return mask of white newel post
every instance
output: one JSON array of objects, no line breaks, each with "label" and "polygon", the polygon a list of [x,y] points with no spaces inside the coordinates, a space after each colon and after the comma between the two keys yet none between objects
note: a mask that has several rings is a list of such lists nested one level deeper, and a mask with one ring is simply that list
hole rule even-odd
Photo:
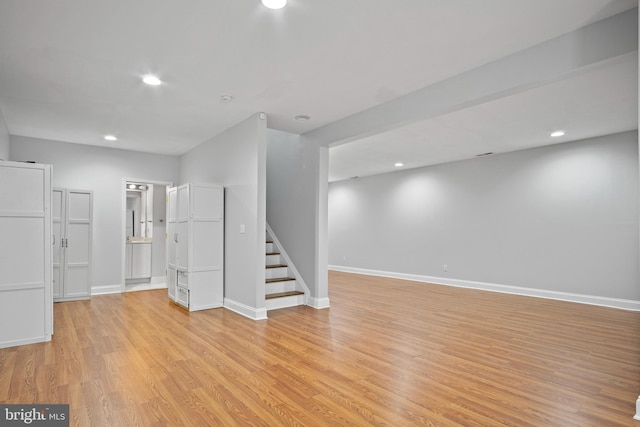
[{"label": "white newel post", "polygon": [[633,418],[636,420],[640,420],[640,395],[636,401],[636,414]]}]

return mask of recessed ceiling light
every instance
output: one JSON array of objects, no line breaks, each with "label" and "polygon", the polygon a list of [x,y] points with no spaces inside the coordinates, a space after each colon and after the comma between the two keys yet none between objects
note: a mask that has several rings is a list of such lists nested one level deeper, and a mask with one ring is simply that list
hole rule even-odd
[{"label": "recessed ceiling light", "polygon": [[310,116],[306,115],[296,115],[294,118],[295,120],[300,121],[306,121],[310,120]]},{"label": "recessed ceiling light", "polygon": [[130,189],[135,189],[137,188],[136,184],[129,184],[128,187]]},{"label": "recessed ceiling light", "polygon": [[558,130],[553,132],[549,135],[552,137],[557,137],[564,136],[565,134],[565,132],[561,130]]},{"label": "recessed ceiling light", "polygon": [[233,97],[230,95],[223,95],[220,97],[220,101],[224,103],[227,103],[233,100]]},{"label": "recessed ceiling light", "polygon": [[105,135],[104,138],[105,140],[112,141],[116,141],[117,139],[118,138],[113,135]]},{"label": "recessed ceiling light", "polygon": [[393,165],[396,167],[402,167],[403,165],[403,163],[399,162],[398,162]]},{"label": "recessed ceiling light", "polygon": [[153,86],[161,85],[163,83],[162,82],[157,76],[148,74],[150,75],[144,75],[142,79],[145,84]]},{"label": "recessed ceiling light", "polygon": [[262,0],[262,4],[266,7],[270,9],[280,9],[286,6],[287,1],[285,0]]}]

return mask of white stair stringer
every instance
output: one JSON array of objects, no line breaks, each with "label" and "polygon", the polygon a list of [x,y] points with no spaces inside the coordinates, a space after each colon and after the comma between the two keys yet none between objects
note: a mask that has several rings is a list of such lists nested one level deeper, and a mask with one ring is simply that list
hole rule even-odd
[{"label": "white stair stringer", "polygon": [[265,249],[267,254],[274,253],[266,256],[265,293],[267,295],[295,291],[304,292],[304,294],[285,296],[274,298],[270,298],[266,300],[266,308],[269,310],[302,305],[306,305],[310,294],[309,289],[284,249],[268,224],[266,225],[268,237],[273,243],[267,243]]}]

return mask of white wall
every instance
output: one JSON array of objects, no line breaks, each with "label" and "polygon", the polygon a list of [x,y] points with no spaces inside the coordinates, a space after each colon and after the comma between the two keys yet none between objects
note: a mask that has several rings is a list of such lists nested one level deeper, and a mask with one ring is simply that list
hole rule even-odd
[{"label": "white wall", "polygon": [[328,285],[325,277],[326,265],[320,265],[318,260],[325,258],[319,243],[325,239],[319,229],[320,217],[327,214],[319,202],[321,196],[320,191],[322,187],[326,188],[326,154],[327,149],[304,141],[304,137],[280,131],[269,129],[268,133],[267,156],[267,221],[309,288],[311,295],[310,305],[320,308],[328,306]]},{"label": "white wall", "polygon": [[124,244],[122,240],[122,220],[123,216],[122,183],[123,178],[141,178],[158,181],[177,182],[179,163],[178,157],[151,154],[129,151],[16,136],[11,136],[11,160],[33,161],[53,165],[53,187],[92,190],[94,199],[93,250],[92,283],[95,292],[99,287],[118,287],[122,285],[121,278]]},{"label": "white wall", "polygon": [[8,129],[1,109],[0,110],[0,160],[4,159],[5,160],[10,160],[10,137]]},{"label": "white wall", "polygon": [[638,136],[636,131],[587,140],[376,176],[331,183],[329,193],[329,263],[335,266],[425,276],[446,283],[452,279],[627,300],[640,301],[638,253]]},{"label": "white wall", "polygon": [[[258,113],[193,149],[180,158],[180,183],[215,183],[225,186],[225,306],[246,316],[258,319],[266,317],[265,288],[265,225],[266,169],[266,120],[261,119]],[[245,226],[245,232],[240,234],[241,223]]]}]

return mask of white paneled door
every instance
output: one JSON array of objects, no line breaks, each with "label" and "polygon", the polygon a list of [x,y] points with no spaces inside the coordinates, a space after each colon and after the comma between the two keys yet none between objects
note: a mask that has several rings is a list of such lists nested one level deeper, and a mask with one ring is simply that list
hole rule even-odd
[{"label": "white paneled door", "polygon": [[0,348],[51,340],[53,325],[51,281],[52,240],[51,219],[51,166],[45,165],[4,161],[0,161],[0,243],[0,321]]},{"label": "white paneled door", "polygon": [[92,192],[85,190],[71,190],[56,188],[53,192],[52,202],[53,214],[53,279],[54,301],[63,301],[83,299],[89,299],[91,295],[91,259],[92,237]]}]

